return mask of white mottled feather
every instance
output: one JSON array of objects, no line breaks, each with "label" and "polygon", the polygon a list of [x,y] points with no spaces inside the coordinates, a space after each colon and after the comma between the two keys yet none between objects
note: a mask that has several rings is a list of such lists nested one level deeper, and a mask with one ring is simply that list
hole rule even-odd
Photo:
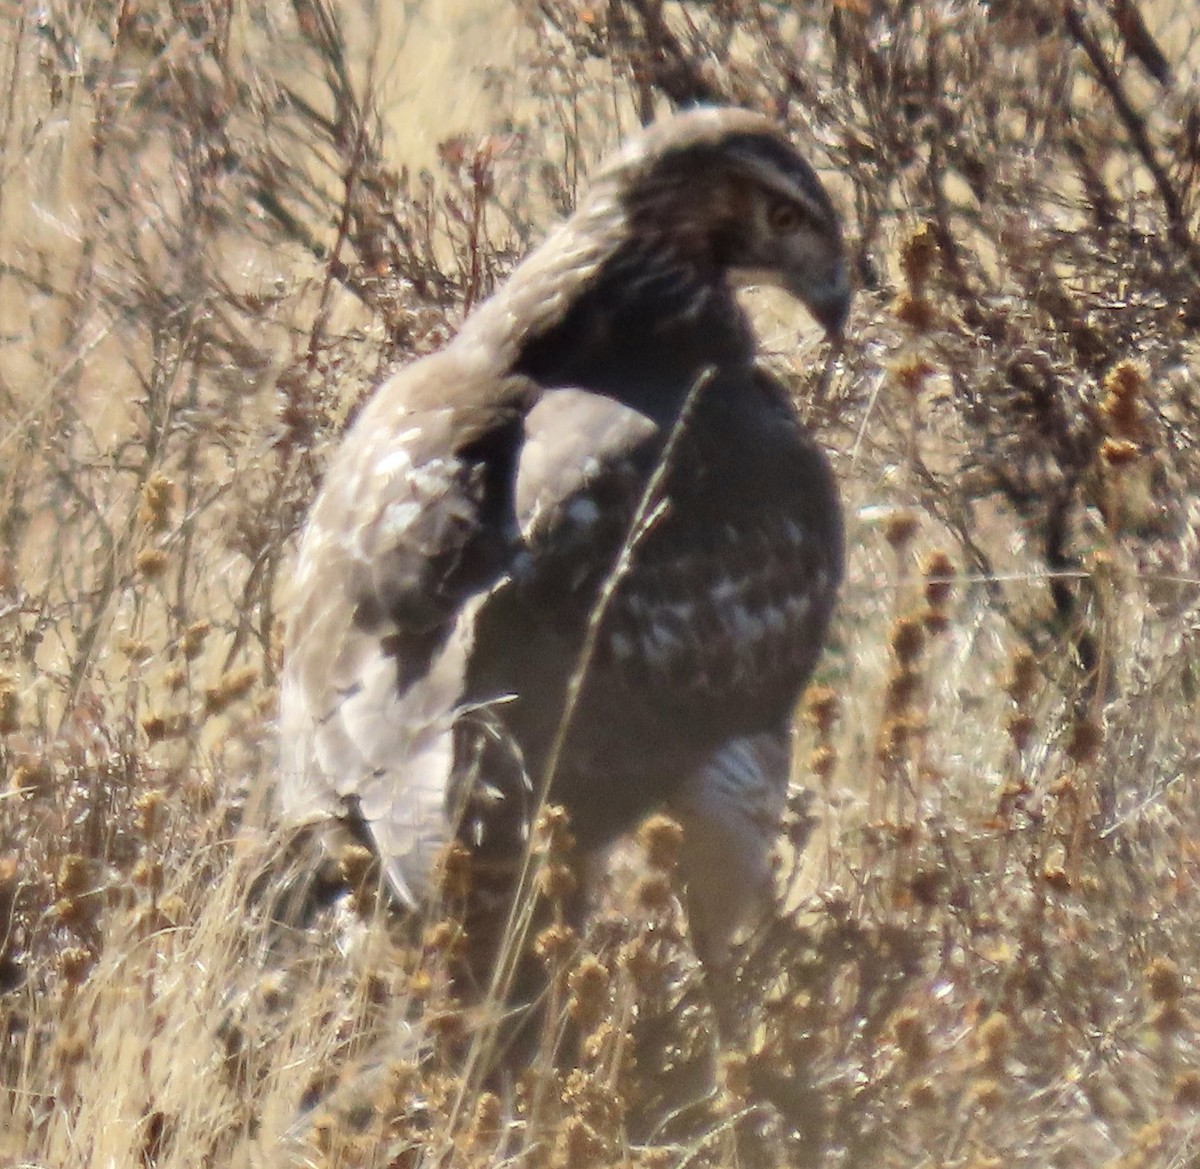
[{"label": "white mottled feather", "polygon": [[[385,639],[398,630],[386,617],[389,597],[405,589],[420,589],[424,547],[445,543],[455,524],[468,525],[473,515],[455,487],[452,435],[472,424],[475,415],[446,408],[423,408],[422,393],[431,377],[474,373],[471,362],[444,363],[439,355],[400,373],[382,386],[338,451],[301,542],[294,584],[299,606],[292,615],[288,660],[281,687],[281,779],[278,796],[286,819],[299,824],[356,811],[368,825],[392,884],[402,900],[415,905],[425,893],[437,858],[450,836],[444,803],[453,760],[452,732],[464,683],[479,596],[468,600],[458,611],[452,631],[417,685],[400,691],[395,658],[387,653]],[[353,617],[362,598],[375,598],[379,611],[359,627]]]}]

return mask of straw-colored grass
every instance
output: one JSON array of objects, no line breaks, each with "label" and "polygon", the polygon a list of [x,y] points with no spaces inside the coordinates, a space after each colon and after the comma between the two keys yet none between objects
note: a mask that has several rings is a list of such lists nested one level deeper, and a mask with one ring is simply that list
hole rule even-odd
[{"label": "straw-colored grass", "polygon": [[[1200,779],[1200,44],[1188,0],[770,4],[560,0],[492,9],[210,0],[196,4],[15,5],[0,28],[0,840],[0,1166],[786,1165],[1183,1167],[1197,1162]],[[406,922],[363,881],[330,905],[304,895],[319,861],[272,822],[274,692],[294,537],[339,431],[383,372],[440,344],[578,191],[595,159],[642,116],[696,98],[754,105],[785,115],[844,207],[862,285],[835,377],[818,395],[819,338],[787,303],[754,297],[766,349],[835,459],[851,525],[849,574],[833,642],[797,721],[797,792],[784,848],[777,915],[746,947],[729,1008],[744,1039],[714,1050],[709,1003],[670,892],[670,825],[629,848],[585,938],[542,937],[560,1009],[583,1037],[574,1063],[555,1057],[553,1024],[521,1085],[495,1095],[471,1042],[489,1020],[450,991],[454,922]]]}]

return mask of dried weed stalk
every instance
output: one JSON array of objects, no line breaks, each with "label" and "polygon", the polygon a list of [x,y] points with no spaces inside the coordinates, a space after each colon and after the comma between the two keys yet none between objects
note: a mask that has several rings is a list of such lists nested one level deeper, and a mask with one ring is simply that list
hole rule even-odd
[{"label": "dried weed stalk", "polygon": [[[80,4],[18,8],[4,32],[7,95],[0,116],[0,499],[0,1162],[51,1164],[531,1164],[986,1166],[1165,1166],[1194,1160],[1200,1094],[1196,1026],[1200,581],[1200,40],[1184,0],[695,2],[543,0],[524,9],[534,32],[508,80],[526,98],[443,145],[436,173],[406,171],[382,127],[370,12],[322,3]],[[451,894],[468,866],[450,864],[446,915],[418,932],[389,909],[370,857],[352,844],[325,866],[261,826],[287,556],[331,443],[383,372],[440,344],[555,212],[571,205],[593,159],[635,120],[695,99],[772,109],[809,145],[848,211],[862,291],[836,367],[812,369],[814,346],[762,318],[770,343],[836,460],[851,511],[854,553],[836,641],[798,725],[798,777],[817,797],[791,801],[777,912],[741,950],[723,1050],[673,902],[670,823],[649,825],[632,879],[619,865],[585,936],[539,935],[556,998],[526,1078],[482,1086],[464,1063],[483,1021],[451,989],[461,933]]]}]

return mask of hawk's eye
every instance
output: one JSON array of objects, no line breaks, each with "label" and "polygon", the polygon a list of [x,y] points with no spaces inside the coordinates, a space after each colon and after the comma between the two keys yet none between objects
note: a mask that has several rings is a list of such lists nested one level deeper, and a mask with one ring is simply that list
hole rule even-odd
[{"label": "hawk's eye", "polygon": [[770,204],[767,213],[767,220],[770,227],[777,235],[789,234],[797,230],[804,221],[804,215],[801,209],[793,202],[781,199]]}]

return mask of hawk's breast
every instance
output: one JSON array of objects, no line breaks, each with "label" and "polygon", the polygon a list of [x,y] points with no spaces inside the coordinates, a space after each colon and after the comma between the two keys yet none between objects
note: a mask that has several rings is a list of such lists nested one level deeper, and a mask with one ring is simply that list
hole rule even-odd
[{"label": "hawk's breast", "polygon": [[677,707],[693,702],[758,701],[761,694],[790,694],[811,667],[822,640],[836,582],[819,535],[788,515],[762,516],[745,530],[728,523],[708,532],[705,541],[647,550],[648,555],[634,564],[615,595],[603,627],[597,666],[615,672],[631,689],[647,691],[653,699]]}]

